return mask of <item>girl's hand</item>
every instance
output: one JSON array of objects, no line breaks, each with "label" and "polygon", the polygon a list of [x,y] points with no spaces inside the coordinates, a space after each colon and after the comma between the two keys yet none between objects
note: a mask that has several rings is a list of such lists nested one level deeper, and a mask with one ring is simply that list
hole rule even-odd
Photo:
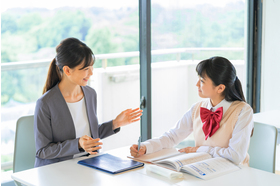
[{"label": "girl's hand", "polygon": [[120,113],[113,121],[113,130],[114,130],[118,128],[129,124],[140,120],[140,116],[142,115],[142,110],[139,109],[141,108],[138,108],[134,109],[128,109]]},{"label": "girl's hand", "polygon": [[102,148],[102,147],[98,145],[102,145],[103,143],[98,141],[100,141],[100,138],[98,138],[94,139],[86,135],[85,135],[83,136],[79,139],[79,148],[82,148],[87,152],[92,155],[95,154],[97,154],[97,152],[92,152],[100,149]]},{"label": "girl's hand", "polygon": [[130,150],[131,156],[135,157],[139,157],[145,154],[146,152],[146,146],[145,145],[141,145],[138,153],[138,145],[137,144],[133,144],[130,148]]},{"label": "girl's hand", "polygon": [[188,153],[192,153],[196,152],[199,147],[185,147],[187,148],[180,149],[179,152],[184,153],[182,152]]}]

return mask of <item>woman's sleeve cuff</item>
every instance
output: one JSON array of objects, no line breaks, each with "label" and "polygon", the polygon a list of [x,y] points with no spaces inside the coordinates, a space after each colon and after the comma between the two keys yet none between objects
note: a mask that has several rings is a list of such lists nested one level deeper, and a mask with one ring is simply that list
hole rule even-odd
[{"label": "woman's sleeve cuff", "polygon": [[120,131],[120,127],[118,128],[117,128],[113,130],[115,132],[113,133],[118,133]]}]

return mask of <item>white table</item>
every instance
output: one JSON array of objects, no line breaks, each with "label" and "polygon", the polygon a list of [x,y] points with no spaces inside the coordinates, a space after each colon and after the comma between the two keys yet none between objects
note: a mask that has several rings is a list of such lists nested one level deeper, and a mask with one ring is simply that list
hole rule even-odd
[{"label": "white table", "polygon": [[[175,185],[202,186],[216,186],[220,185],[235,186],[237,185],[242,186],[246,186],[250,185],[259,186],[267,185],[272,186],[280,186],[280,175],[270,173],[248,167],[244,167],[240,170],[220,177],[205,181],[184,173],[184,179],[171,180],[153,173],[146,172],[146,168],[144,167],[139,168],[118,174],[114,175],[77,164],[78,160],[89,158],[87,157],[82,157],[54,164],[19,172],[12,174],[13,179],[26,185],[53,186],[59,186],[63,185],[72,186],[78,186],[82,185],[84,186],[95,185],[108,186],[112,185],[137,186],[148,186],[153,185],[158,186]],[[129,147],[123,147],[115,150],[107,151],[107,153],[124,158],[129,154]]]},{"label": "white table", "polygon": [[253,116],[253,120],[256,122],[258,122],[275,126],[277,128],[278,132],[278,134],[277,143],[280,144],[280,118],[279,120],[280,114],[280,110],[270,110],[272,111],[267,111],[254,114]]}]

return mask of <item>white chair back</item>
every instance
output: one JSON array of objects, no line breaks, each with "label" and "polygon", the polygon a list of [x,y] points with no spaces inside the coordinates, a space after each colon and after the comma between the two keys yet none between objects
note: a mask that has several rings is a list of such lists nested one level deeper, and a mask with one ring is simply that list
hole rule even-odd
[{"label": "white chair back", "polygon": [[34,128],[34,116],[32,115],[30,116],[25,116],[18,119],[16,129],[15,142],[14,151],[13,168],[13,172],[17,172],[32,168],[34,168],[36,150],[35,149]]},{"label": "white chair back", "polygon": [[250,158],[249,163],[251,167],[259,169],[270,172],[275,173],[275,163],[276,153],[277,135],[277,131],[276,127],[267,124],[263,124],[258,122],[254,122],[254,129],[253,136],[251,137],[249,149],[248,154],[249,152]]}]

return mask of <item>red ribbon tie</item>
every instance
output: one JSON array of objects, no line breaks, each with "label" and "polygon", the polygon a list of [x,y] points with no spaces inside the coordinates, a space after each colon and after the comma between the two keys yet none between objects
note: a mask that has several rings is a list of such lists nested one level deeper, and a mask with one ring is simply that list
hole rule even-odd
[{"label": "red ribbon tie", "polygon": [[200,117],[203,124],[203,126],[202,128],[205,135],[205,140],[207,140],[207,138],[212,136],[218,130],[220,126],[220,122],[222,118],[223,114],[223,107],[219,107],[215,112],[213,112],[205,108],[201,107],[200,108]]}]

